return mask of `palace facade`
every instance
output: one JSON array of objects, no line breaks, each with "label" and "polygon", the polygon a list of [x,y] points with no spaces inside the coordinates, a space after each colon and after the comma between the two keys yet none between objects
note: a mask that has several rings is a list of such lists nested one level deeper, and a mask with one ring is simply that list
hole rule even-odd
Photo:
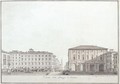
[{"label": "palace facade", "polygon": [[[59,61],[53,53],[44,51],[35,51],[32,49],[28,49],[30,50],[26,52],[18,51],[15,50],[10,52],[2,52],[2,56],[3,64],[1,65],[5,65],[5,61],[6,63],[6,68],[14,70],[15,69],[19,70],[24,69],[31,69],[29,70],[36,69],[44,69],[49,70],[47,69],[52,70],[54,70],[56,67],[57,64],[57,68],[59,64],[60,66],[60,62]],[[3,66],[3,69],[5,69],[5,66]],[[8,60],[9,57],[9,62]]]},{"label": "palace facade", "polygon": [[[82,46],[73,47],[75,48],[70,48],[68,51],[68,66],[71,71],[77,71],[92,72],[104,72],[110,70],[110,68],[114,68],[113,67],[117,69],[117,58],[118,54],[114,52],[113,54],[113,52],[109,52],[107,48],[100,47],[91,45],[80,45]],[[114,64],[110,64],[113,63],[113,59],[114,60]],[[112,71],[114,70],[112,69],[111,69]],[[109,63],[110,65],[108,66]]]}]

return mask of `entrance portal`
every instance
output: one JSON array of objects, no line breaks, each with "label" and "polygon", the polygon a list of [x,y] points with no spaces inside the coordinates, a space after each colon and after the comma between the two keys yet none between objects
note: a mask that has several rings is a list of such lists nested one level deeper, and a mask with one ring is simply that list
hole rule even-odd
[{"label": "entrance portal", "polygon": [[94,69],[94,64],[90,64],[90,71],[92,71],[93,73]]},{"label": "entrance portal", "polygon": [[99,67],[99,71],[102,72],[104,71],[104,64],[100,64]]}]

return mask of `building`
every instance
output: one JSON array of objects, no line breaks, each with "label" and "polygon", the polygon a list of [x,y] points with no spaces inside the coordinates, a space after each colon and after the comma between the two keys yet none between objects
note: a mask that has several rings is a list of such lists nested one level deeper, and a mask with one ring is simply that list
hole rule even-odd
[{"label": "building", "polygon": [[104,61],[104,65],[105,63],[104,67],[104,71],[109,72],[117,72],[118,70],[118,53],[112,50],[111,50],[106,53],[102,55],[101,56]]},{"label": "building", "polygon": [[64,67],[64,70],[69,70],[68,62],[67,61]]},{"label": "building", "polygon": [[5,71],[9,69],[10,65],[10,54],[4,51],[2,51],[2,70],[4,71],[5,69]]},{"label": "building", "polygon": [[54,70],[57,71],[61,71],[62,69],[61,68],[61,64],[59,60],[57,59],[59,58],[55,58],[54,63],[54,68],[55,66]]},{"label": "building", "polygon": [[[24,69],[29,70],[41,70],[41,69],[45,70],[49,70],[53,71],[55,68],[55,64],[54,66],[55,62],[54,64],[55,61],[53,61],[57,58],[56,57],[53,53],[44,51],[35,51],[32,49],[28,49],[30,50],[26,52],[18,51],[14,50],[14,51],[9,52],[9,58],[10,56],[9,60],[10,58],[9,64],[10,62],[9,67],[9,69],[14,70],[20,70]],[[3,57],[4,59],[4,54]]]},{"label": "building", "polygon": [[81,46],[74,47],[69,49],[68,52],[68,66],[71,71],[77,71],[92,72],[96,72],[103,71],[104,69],[104,63],[100,60],[98,60],[100,55],[104,54],[105,52],[106,54],[108,49],[106,48],[96,46],[90,45],[79,45]]}]

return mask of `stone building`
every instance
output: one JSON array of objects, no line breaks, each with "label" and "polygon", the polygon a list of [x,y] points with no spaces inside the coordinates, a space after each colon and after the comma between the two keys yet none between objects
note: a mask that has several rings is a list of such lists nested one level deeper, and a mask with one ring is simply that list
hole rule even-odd
[{"label": "stone building", "polygon": [[104,71],[104,62],[103,62],[100,60],[98,60],[100,55],[104,54],[105,52],[106,54],[108,49],[106,48],[96,46],[90,45],[79,45],[81,46],[74,47],[69,49],[68,52],[68,65],[70,70],[73,71],[78,71],[91,72],[95,72]]},{"label": "stone building", "polygon": [[9,69],[10,65],[10,54],[4,51],[2,51],[2,70],[4,71],[5,69],[5,71]]},{"label": "stone building", "polygon": [[100,56],[101,57],[102,57],[104,65],[104,71],[109,72],[117,72],[118,70],[118,53],[112,50],[110,50],[110,51]]},{"label": "stone building", "polygon": [[[54,60],[56,59],[56,57],[53,53],[44,51],[34,51],[33,49],[29,49],[29,51],[24,52],[20,51],[16,51],[16,50],[9,52],[9,69],[13,70],[17,69],[16,70],[28,69],[26,70],[30,69],[28,70],[32,70],[39,69],[37,70],[41,69],[54,71],[55,67],[54,63],[55,64],[56,64]],[[3,58],[2,60],[4,61],[5,56],[3,52],[2,54]],[[7,59],[6,61],[8,61]]]}]

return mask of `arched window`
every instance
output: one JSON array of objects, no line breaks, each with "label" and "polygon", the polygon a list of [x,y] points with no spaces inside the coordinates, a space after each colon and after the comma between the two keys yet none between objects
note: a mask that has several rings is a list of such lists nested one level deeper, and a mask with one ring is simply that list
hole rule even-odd
[{"label": "arched window", "polygon": [[74,55],[73,60],[75,60],[75,56]]}]

